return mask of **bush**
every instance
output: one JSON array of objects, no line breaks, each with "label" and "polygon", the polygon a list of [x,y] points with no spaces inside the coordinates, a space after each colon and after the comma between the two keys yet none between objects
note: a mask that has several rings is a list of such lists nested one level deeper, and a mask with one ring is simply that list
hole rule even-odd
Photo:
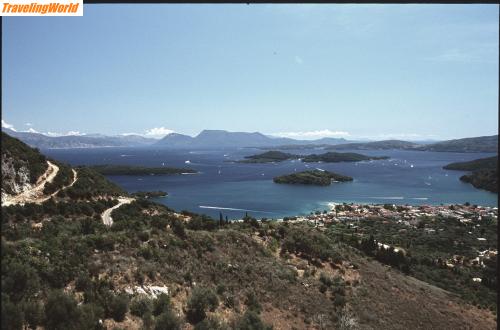
[{"label": "bush", "polygon": [[200,322],[195,325],[194,330],[215,330],[224,329],[224,328],[218,320],[214,318],[210,317],[209,317]]},{"label": "bush", "polygon": [[179,238],[184,239],[186,238],[185,227],[183,223],[179,220],[177,219],[173,219],[171,225],[171,227],[175,235],[177,235]]},{"label": "bush", "polygon": [[31,301],[29,302],[25,302],[22,307],[25,320],[26,324],[32,329],[36,329],[38,325],[42,325],[43,319],[43,309],[42,305],[38,302]]},{"label": "bush", "polygon": [[21,329],[24,322],[24,316],[22,311],[19,306],[11,302],[7,295],[2,293],[1,314],[1,328],[11,330],[9,329],[16,330]]},{"label": "bush", "polygon": [[261,312],[262,308],[258,300],[254,291],[248,291],[246,295],[246,299],[245,303],[248,307],[248,309],[256,312],[259,313]]},{"label": "bush", "polygon": [[155,330],[177,330],[181,328],[181,322],[177,316],[170,310],[159,315],[156,321]]},{"label": "bush", "polygon": [[333,301],[335,306],[339,307],[343,307],[345,304],[346,303],[344,295],[336,294]]},{"label": "bush", "polygon": [[127,296],[122,294],[117,296],[113,297],[110,304],[109,305],[109,313],[112,318],[116,321],[119,322],[123,321],[128,310],[129,306],[129,300]]},{"label": "bush", "polygon": [[152,314],[151,312],[147,312],[142,316],[143,328],[148,330],[153,328],[154,323],[154,319]]},{"label": "bush", "polygon": [[166,294],[163,293],[158,296],[156,300],[154,300],[153,315],[157,316],[165,312],[167,312],[171,310],[171,306],[170,297]]},{"label": "bush", "polygon": [[253,311],[249,310],[247,310],[243,316],[237,323],[235,327],[236,329],[241,330],[268,330],[273,328],[264,324],[257,313]]},{"label": "bush", "polygon": [[135,297],[131,302],[130,306],[130,310],[131,314],[137,316],[141,317],[145,315],[147,313],[151,313],[153,309],[153,303],[151,299],[144,297]]},{"label": "bush", "polygon": [[218,305],[218,299],[216,294],[211,289],[200,287],[196,287],[193,291],[187,303],[187,318],[191,323],[196,324],[206,318],[206,309],[214,310]]},{"label": "bush", "polygon": [[78,313],[77,304],[73,297],[66,294],[61,291],[55,291],[49,294],[45,307],[45,325],[46,329],[69,329],[74,326],[78,319]]},{"label": "bush", "polygon": [[76,278],[75,283],[75,290],[79,292],[82,292],[87,290],[91,288],[92,282],[90,278],[87,273],[82,273]]},{"label": "bush", "polygon": [[104,311],[102,307],[96,304],[91,303],[89,304],[84,304],[79,307],[80,313],[79,329],[99,329],[99,319],[104,318]]}]

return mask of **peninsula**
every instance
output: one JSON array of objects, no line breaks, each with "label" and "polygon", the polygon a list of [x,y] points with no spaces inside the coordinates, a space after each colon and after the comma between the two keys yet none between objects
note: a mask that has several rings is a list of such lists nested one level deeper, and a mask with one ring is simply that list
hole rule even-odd
[{"label": "peninsula", "polygon": [[197,171],[191,169],[185,168],[158,167],[145,167],[139,166],[117,165],[97,165],[89,167],[98,173],[105,175],[167,175],[189,173],[197,173]]}]

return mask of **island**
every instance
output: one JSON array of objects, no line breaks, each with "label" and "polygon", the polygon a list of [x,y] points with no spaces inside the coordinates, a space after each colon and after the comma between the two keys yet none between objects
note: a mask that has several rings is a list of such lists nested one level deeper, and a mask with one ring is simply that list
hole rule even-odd
[{"label": "island", "polygon": [[263,153],[244,157],[246,159],[242,160],[236,162],[241,163],[266,163],[279,162],[284,161],[290,159],[295,159],[299,158],[299,156],[294,154],[286,153],[279,151],[268,151]]},{"label": "island", "polygon": [[104,175],[173,175],[171,174],[197,173],[197,171],[191,169],[185,168],[158,167],[145,167],[139,166],[117,165],[97,165],[93,166],[90,166],[90,168]]},{"label": "island", "polygon": [[159,197],[165,197],[169,194],[167,192],[161,191],[138,191],[131,194],[131,195],[138,198],[143,198],[145,199]]},{"label": "island", "polygon": [[465,162],[450,163],[442,168],[449,170],[471,171],[471,172],[460,177],[461,181],[472,184],[475,188],[487,190],[498,194],[498,156],[492,156],[494,157],[483,158]]},{"label": "island", "polygon": [[305,156],[302,160],[304,162],[324,162],[328,163],[337,162],[354,162],[372,160],[381,160],[390,158],[385,156],[378,157],[374,156],[368,156],[356,153],[346,153],[330,152],[320,154],[313,154]]},{"label": "island", "polygon": [[300,159],[304,162],[325,162],[329,163],[334,162],[353,162],[371,160],[376,160],[387,159],[390,157],[384,156],[380,157],[372,156],[368,156],[356,153],[350,153],[328,152],[321,154],[299,155],[287,153],[279,151],[270,151],[259,154],[250,156],[246,156],[244,160],[236,161],[239,163],[267,163],[280,162],[291,159]]},{"label": "island", "polygon": [[273,182],[280,184],[295,184],[312,185],[327,186],[334,182],[341,182],[352,181],[353,179],[352,177],[346,176],[331,172],[327,171],[319,170],[309,170],[311,171],[306,171],[280,176],[273,178]]}]

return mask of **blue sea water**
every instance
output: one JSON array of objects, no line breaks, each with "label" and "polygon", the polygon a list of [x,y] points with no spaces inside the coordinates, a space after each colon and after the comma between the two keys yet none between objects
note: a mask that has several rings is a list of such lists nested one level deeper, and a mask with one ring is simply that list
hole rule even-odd
[{"label": "blue sea water", "polygon": [[[378,204],[383,203],[416,205],[420,204],[433,205],[469,202],[473,204],[488,206],[497,206],[497,195],[474,187],[458,180],[466,172],[443,170],[443,166],[452,162],[466,161],[495,155],[488,153],[459,153],[392,150],[370,151],[352,151],[368,155],[392,157],[387,160],[368,161],[352,163],[303,163],[297,160],[266,164],[245,164],[228,162],[264,151],[250,148],[218,150],[169,150],[149,148],[93,148],[89,149],[60,149],[42,150],[45,154],[55,159],[75,165],[116,164],[158,167],[187,167],[197,170],[199,174],[161,176],[157,175],[137,176],[108,176],[108,178],[129,192],[159,190],[167,191],[169,196],[155,200],[177,210],[186,210],[218,217],[220,212],[231,219],[242,217],[246,212],[255,217],[278,218],[295,215],[308,214],[312,211],[328,209],[328,202],[348,202]],[[316,168],[354,177],[353,182],[335,183],[328,187],[274,184],[272,180],[274,176]],[[305,153],[298,150],[290,150],[291,153]],[[323,153],[322,149],[314,153]]]}]

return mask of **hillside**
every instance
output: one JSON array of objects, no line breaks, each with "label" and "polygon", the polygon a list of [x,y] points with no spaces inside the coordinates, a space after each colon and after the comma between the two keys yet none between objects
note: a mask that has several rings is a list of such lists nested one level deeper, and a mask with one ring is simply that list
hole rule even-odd
[{"label": "hillside", "polygon": [[328,147],[327,150],[380,150],[403,149],[413,149],[419,146],[418,144],[412,142],[397,140],[383,140],[383,141],[352,143],[341,144]]},{"label": "hillside", "polygon": [[452,163],[442,167],[445,169],[451,170],[472,171],[472,173],[466,174],[460,177],[461,181],[472,184],[475,187],[479,189],[484,189],[493,192],[498,193],[498,156],[491,157],[465,162]]},{"label": "hillside", "polygon": [[498,135],[491,136],[487,136],[468,138],[459,139],[444,141],[418,147],[417,150],[426,151],[449,152],[485,152],[498,153]]},{"label": "hillside", "polygon": [[[91,169],[83,167],[64,169],[56,163],[58,174],[77,172],[76,181],[58,186],[54,196],[40,203],[28,203],[2,207],[2,308],[1,315],[2,329],[20,329],[27,326],[40,329],[233,329],[313,329],[387,329],[416,328],[455,329],[464,327],[472,329],[494,329],[496,325],[495,315],[479,302],[481,309],[466,302],[454,294],[418,280],[402,272],[399,267],[386,267],[352,242],[354,234],[348,231],[338,236],[333,234],[340,224],[329,223],[325,228],[305,223],[259,221],[247,215],[243,222],[229,222],[187,212],[178,213],[164,206],[142,199],[132,200],[128,194]],[[12,162],[21,161],[24,156],[17,153],[16,148],[28,148],[18,141],[9,141],[18,147],[9,149]],[[40,159],[35,164],[41,165],[44,161],[35,149],[21,149]],[[25,161],[25,175],[32,177],[30,162]],[[446,275],[453,281],[454,273],[445,269]],[[15,175],[13,183],[23,182]],[[117,207],[118,200],[129,200]]]},{"label": "hillside", "polygon": [[470,161],[466,162],[458,162],[449,164],[443,167],[443,169],[453,170],[470,171],[478,170],[483,169],[493,169],[497,168],[498,164],[498,155],[493,157],[483,158]]}]

